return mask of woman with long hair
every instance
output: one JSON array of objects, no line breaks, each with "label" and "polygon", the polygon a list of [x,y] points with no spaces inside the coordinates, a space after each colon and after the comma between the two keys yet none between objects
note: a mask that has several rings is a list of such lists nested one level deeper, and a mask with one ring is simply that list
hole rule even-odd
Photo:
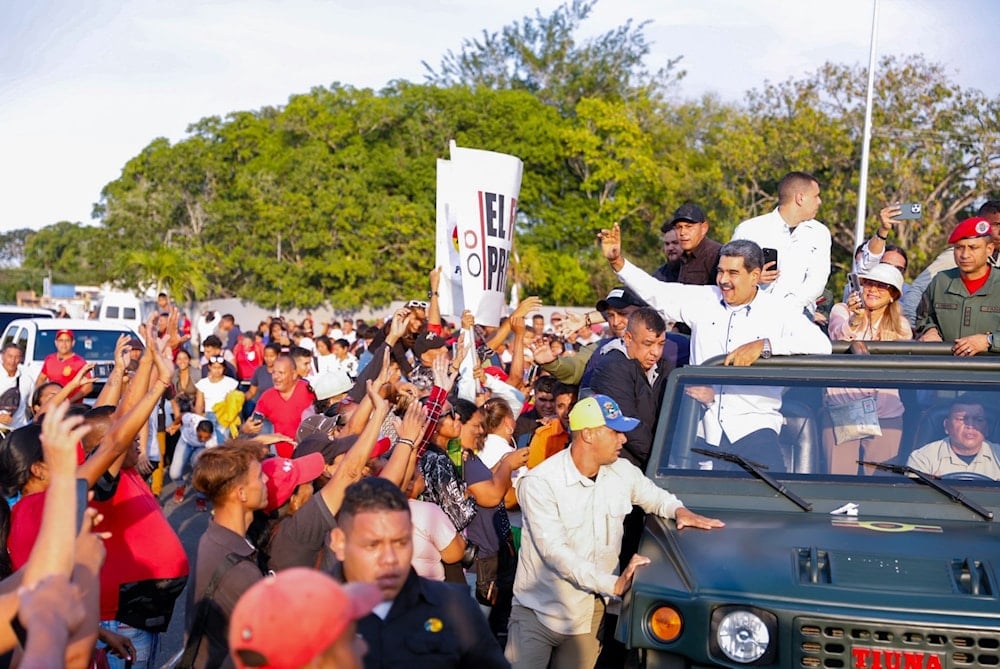
[{"label": "woman with long hair", "polygon": [[[896,389],[829,388],[825,399],[831,422],[823,429],[822,442],[830,472],[836,474],[858,474],[858,460],[881,462],[893,459],[898,453],[902,432],[904,407]],[[846,303],[837,303],[831,310],[828,333],[832,341],[891,341],[912,339],[912,330],[902,312],[899,300],[902,294],[903,276],[896,267],[883,263],[858,276],[860,290],[851,293]],[[875,412],[867,429],[849,429],[861,426],[841,425],[842,416],[851,415],[850,421],[856,421],[857,411],[851,412],[850,407],[854,405],[863,410],[873,400]],[[865,474],[871,474],[875,467],[865,466]]]}]

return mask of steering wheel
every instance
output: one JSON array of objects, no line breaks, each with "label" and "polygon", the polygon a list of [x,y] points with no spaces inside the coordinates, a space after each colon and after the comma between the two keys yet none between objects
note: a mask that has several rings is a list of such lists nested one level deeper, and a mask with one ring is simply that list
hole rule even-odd
[{"label": "steering wheel", "polygon": [[939,477],[941,479],[946,479],[968,481],[981,481],[996,482],[993,478],[977,472],[966,471],[968,472],[952,472],[944,474]]}]

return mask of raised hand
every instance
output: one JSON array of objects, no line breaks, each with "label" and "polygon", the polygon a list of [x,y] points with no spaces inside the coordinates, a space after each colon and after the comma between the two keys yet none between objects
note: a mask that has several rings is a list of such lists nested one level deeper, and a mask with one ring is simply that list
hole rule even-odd
[{"label": "raised hand", "polygon": [[373,413],[379,413],[384,418],[385,414],[389,412],[389,404],[381,395],[379,391],[382,384],[379,384],[370,379],[366,381],[366,393],[373,406]]},{"label": "raised hand", "polygon": [[610,229],[602,229],[598,234],[598,240],[600,241],[602,253],[616,272],[621,270],[624,265],[624,260],[621,249],[621,235],[619,223],[615,223]]},{"label": "raised hand", "polygon": [[404,307],[397,310],[393,315],[389,331],[387,335],[386,340],[391,346],[397,341],[406,333],[409,321],[411,310]]},{"label": "raised hand", "polygon": [[64,401],[47,409],[42,424],[40,439],[42,446],[44,460],[49,470],[73,476],[77,465],[77,445],[90,430],[90,426],[85,425],[83,416],[67,416],[70,404]]},{"label": "raised hand", "polygon": [[[536,296],[527,296],[519,302],[518,306],[510,316],[511,329],[515,329],[515,323],[521,322],[522,327],[522,333],[525,326],[525,319],[528,314],[541,308],[542,304],[541,298]],[[516,328],[514,331],[517,332]]]},{"label": "raised hand", "polygon": [[535,364],[546,364],[556,360],[556,356],[548,343],[540,339],[536,339],[529,345],[532,355],[532,359]]},{"label": "raised hand", "polygon": [[416,444],[423,434],[426,428],[427,418],[425,407],[418,402],[414,401],[408,407],[402,418],[396,424],[396,431],[399,438],[411,440]]},{"label": "raised hand", "polygon": [[123,334],[119,336],[116,342],[114,355],[115,361],[115,367],[124,370],[127,366],[125,355],[126,351],[132,338],[128,335]]},{"label": "raised hand", "polygon": [[443,389],[447,393],[451,391],[459,370],[454,370],[450,365],[447,355],[438,355],[434,360],[431,367],[435,385]]}]

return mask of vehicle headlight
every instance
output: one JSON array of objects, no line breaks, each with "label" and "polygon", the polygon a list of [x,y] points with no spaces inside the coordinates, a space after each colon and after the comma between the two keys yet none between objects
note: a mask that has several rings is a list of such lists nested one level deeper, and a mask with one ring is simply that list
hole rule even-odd
[{"label": "vehicle headlight", "polygon": [[732,661],[743,663],[751,663],[760,659],[768,650],[771,640],[771,634],[768,626],[763,619],[754,612],[744,609],[734,609],[727,613],[719,620],[716,630],[716,640],[719,650]]},{"label": "vehicle headlight", "polygon": [[663,604],[649,612],[647,623],[649,631],[656,640],[665,643],[673,642],[679,637],[683,628],[683,621],[680,612],[671,605]]}]

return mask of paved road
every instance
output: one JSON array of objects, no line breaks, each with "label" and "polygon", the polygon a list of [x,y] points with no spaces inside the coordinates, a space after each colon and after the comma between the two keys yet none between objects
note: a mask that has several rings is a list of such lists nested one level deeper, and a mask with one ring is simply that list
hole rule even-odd
[{"label": "paved road", "polygon": [[[160,496],[164,512],[172,526],[179,535],[187,554],[191,558],[199,540],[206,528],[211,514],[197,512],[195,508],[194,491],[190,489],[183,503],[177,506],[172,500],[175,488],[174,483],[166,483]],[[179,659],[183,649],[183,640],[185,625],[185,606],[187,591],[186,588],[176,602],[174,613],[168,631],[161,636],[161,644],[156,663],[157,668],[168,669]]]}]

